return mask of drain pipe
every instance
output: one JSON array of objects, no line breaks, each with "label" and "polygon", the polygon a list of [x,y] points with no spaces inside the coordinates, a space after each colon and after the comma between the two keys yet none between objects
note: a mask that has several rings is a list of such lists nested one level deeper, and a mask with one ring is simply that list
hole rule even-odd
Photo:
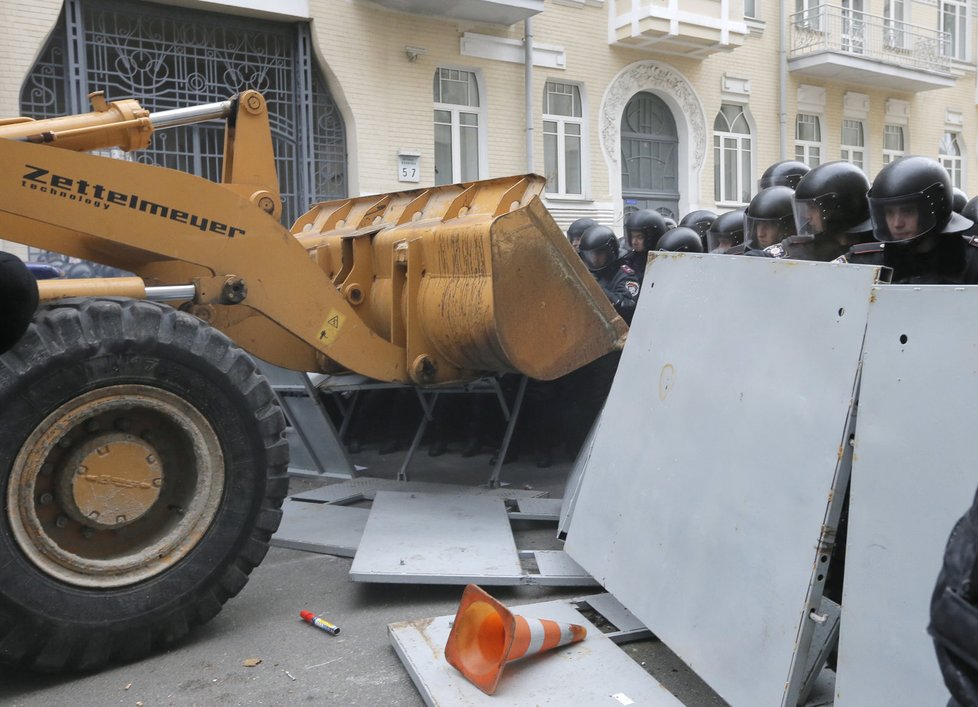
[{"label": "drain pipe", "polygon": [[525,104],[526,140],[526,169],[527,173],[534,172],[533,139],[533,39],[530,18],[525,18],[524,23]]},{"label": "drain pipe", "polygon": [[780,146],[780,160],[788,160],[787,151],[787,77],[787,13],[786,8],[787,0],[780,0],[779,4],[780,22],[779,75],[779,124]]}]

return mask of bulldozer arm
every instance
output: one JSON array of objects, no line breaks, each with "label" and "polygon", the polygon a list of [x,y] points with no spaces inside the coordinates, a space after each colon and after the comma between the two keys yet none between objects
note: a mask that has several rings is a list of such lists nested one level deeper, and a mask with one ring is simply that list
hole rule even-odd
[{"label": "bulldozer arm", "polygon": [[[557,378],[622,345],[627,329],[539,200],[544,178],[528,175],[320,203],[287,229],[276,219],[279,205],[265,105],[258,93],[247,92],[233,101],[225,148],[224,183],[218,184],[179,171],[77,151],[101,146],[96,137],[109,129],[100,124],[74,128],[67,118],[49,129],[41,121],[0,123],[0,203],[0,237],[131,271],[149,286],[193,284],[193,296],[172,302],[221,330],[256,357],[297,371],[354,371],[378,380],[437,384],[471,379],[489,373],[520,372],[539,379]],[[119,119],[140,133],[127,147],[140,148],[153,123],[128,102]],[[113,294],[95,281],[84,294]]]}]

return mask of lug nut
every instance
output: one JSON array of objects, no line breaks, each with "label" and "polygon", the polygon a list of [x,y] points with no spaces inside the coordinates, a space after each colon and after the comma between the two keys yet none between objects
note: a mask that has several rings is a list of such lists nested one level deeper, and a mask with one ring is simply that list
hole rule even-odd
[{"label": "lug nut", "polygon": [[39,500],[39,504],[46,505],[52,503],[53,499],[53,494],[49,492],[45,492],[40,495]]},{"label": "lug nut", "polygon": [[58,528],[63,528],[67,526],[68,519],[65,515],[61,515],[56,519],[55,524]]}]

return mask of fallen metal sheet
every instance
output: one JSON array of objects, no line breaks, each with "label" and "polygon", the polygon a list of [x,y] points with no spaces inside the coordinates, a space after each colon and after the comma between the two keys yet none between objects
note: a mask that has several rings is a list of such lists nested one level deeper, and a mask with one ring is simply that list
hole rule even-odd
[{"label": "fallen metal sheet", "polygon": [[275,392],[290,424],[287,430],[290,452],[289,475],[298,478],[352,478],[355,474],[355,468],[331,420],[322,405],[319,395],[308,374],[283,368],[261,361],[259,366]]},{"label": "fallen metal sheet", "polygon": [[592,609],[616,629],[613,631],[607,631],[603,634],[617,644],[652,637],[651,631],[646,627],[612,595],[606,592],[598,594],[580,597],[569,601],[579,611],[586,611]]},{"label": "fallen metal sheet", "polygon": [[801,692],[814,625],[807,614],[821,599],[815,571],[824,524],[836,505],[830,505],[853,394],[872,287],[878,268],[795,261],[670,253],[652,260],[642,286],[642,297],[587,463],[568,530],[566,550],[731,705],[794,705]]},{"label": "fallen metal sheet", "polygon": [[839,707],[871,705],[944,705],[948,698],[927,630],[931,597],[951,529],[975,496],[975,402],[978,398],[978,376],[975,353],[978,348],[978,288],[941,286],[880,286],[875,293],[867,329],[852,478],[836,701]]},{"label": "fallen metal sheet", "polygon": [[329,504],[313,504],[287,500],[283,505],[283,514],[281,524],[270,540],[273,546],[352,558],[356,554],[369,514],[369,509],[349,507]]},{"label": "fallen metal sheet", "polygon": [[557,558],[552,551],[531,553],[540,571],[534,572],[524,570],[514,541],[504,499],[486,496],[410,493],[379,491],[375,496],[368,521],[350,571],[352,580],[363,582],[465,584],[472,582],[488,585],[533,584],[555,586],[585,586],[594,584],[594,580],[568,558]]},{"label": "fallen metal sheet", "polygon": [[547,521],[555,522],[559,520],[562,503],[562,499],[540,498],[519,498],[511,501],[509,514],[511,519]]},{"label": "fallen metal sheet", "polygon": [[461,494],[496,497],[506,499],[527,499],[545,497],[547,492],[506,487],[490,489],[484,486],[463,486],[455,484],[409,481],[368,477],[357,478],[328,485],[292,496],[293,500],[320,503],[332,503],[343,504],[363,500],[372,500],[377,491],[419,492],[429,494]]},{"label": "fallen metal sheet", "polygon": [[554,601],[509,608],[515,614],[584,625],[589,633],[584,641],[506,665],[495,696],[486,695],[468,681],[445,660],[443,652],[455,615],[391,624],[388,628],[393,646],[427,705],[453,707],[472,705],[538,706],[543,704],[560,705],[607,705],[611,707],[633,704],[650,705],[654,707],[682,707],[682,703],[565,601]]}]

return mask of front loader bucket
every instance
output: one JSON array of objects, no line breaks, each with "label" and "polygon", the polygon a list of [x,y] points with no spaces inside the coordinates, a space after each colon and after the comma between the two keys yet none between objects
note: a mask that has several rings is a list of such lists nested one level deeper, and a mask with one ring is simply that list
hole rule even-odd
[{"label": "front loader bucket", "polygon": [[554,379],[622,346],[628,329],[538,198],[545,181],[535,174],[322,204],[299,220],[293,229],[341,293],[345,293],[371,330],[405,351],[405,371],[416,383],[429,384],[464,380],[488,373],[519,372],[538,379]]}]

